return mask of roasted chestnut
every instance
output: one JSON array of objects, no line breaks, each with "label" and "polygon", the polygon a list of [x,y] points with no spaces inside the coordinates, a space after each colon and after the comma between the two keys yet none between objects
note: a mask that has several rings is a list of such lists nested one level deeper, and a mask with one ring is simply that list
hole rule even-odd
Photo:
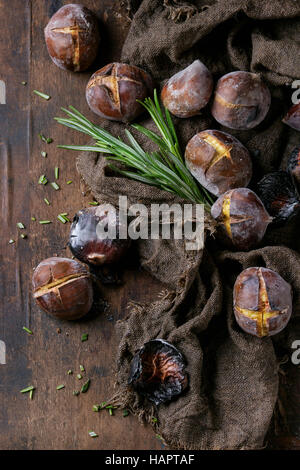
[{"label": "roasted chestnut", "polygon": [[236,71],[227,74],[220,78],[217,84],[211,111],[213,116],[218,123],[231,129],[245,130],[254,128],[263,121],[269,110],[271,102],[271,95],[268,88],[257,74],[243,71]]},{"label": "roasted chestnut", "polygon": [[120,239],[120,221],[118,215],[106,210],[100,206],[96,206],[81,210],[76,214],[71,225],[69,245],[71,250],[75,257],[84,262],[93,265],[99,265],[115,263],[119,261],[122,256],[126,253],[130,245],[130,238]]},{"label": "roasted chestnut", "polygon": [[88,313],[91,308],[93,301],[93,287],[89,272],[83,265],[76,261],[67,258],[53,257],[44,260],[35,269],[32,280],[34,298],[39,306],[46,312],[60,319],[69,320],[79,319]]},{"label": "roasted chestnut", "polygon": [[247,186],[252,176],[252,162],[248,151],[239,140],[229,134],[216,130],[206,130],[195,135],[188,143],[185,152],[185,158],[186,164],[190,171],[200,184],[214,195],[219,196],[230,189]]},{"label": "roasted chestnut", "polygon": [[285,328],[290,318],[292,311],[292,290],[290,285],[277,273],[269,269],[261,267],[252,267],[243,271],[237,278],[234,287],[233,301],[236,320],[240,327],[246,332],[258,337],[262,337],[275,335]]},{"label": "roasted chestnut", "polygon": [[122,121],[126,122],[131,121],[143,112],[144,108],[137,100],[143,101],[147,97],[152,95],[153,91],[153,81],[149,74],[140,68],[132,65],[117,63],[110,63],[93,74],[88,83],[86,89],[86,98],[89,106],[93,112],[102,117],[115,121]]},{"label": "roasted chestnut", "polygon": [[137,352],[133,358],[130,369],[129,382],[137,392],[145,397],[156,405],[169,401],[181,394],[188,384],[188,377],[185,371],[186,363],[181,353],[173,345],[162,339],[156,339],[148,342]]},{"label": "roasted chestnut", "polygon": [[82,5],[78,4],[67,4],[58,10],[51,18],[44,31],[47,48],[50,56],[52,60],[58,67],[76,72],[86,70],[94,61],[98,52],[100,37],[97,19],[91,11]]},{"label": "roasted chestnut", "polygon": [[227,192],[218,198],[211,208],[211,215],[218,223],[218,229],[217,231],[219,239],[225,244],[239,250],[249,250],[257,245],[263,238],[268,225],[273,220],[264,208],[263,204],[252,190],[245,188],[237,188]]},{"label": "roasted chestnut", "polygon": [[298,194],[300,194],[300,147],[296,147],[292,152],[289,158],[288,162],[287,169],[291,176],[298,190]]},{"label": "roasted chestnut", "polygon": [[283,118],[282,122],[294,129],[300,131],[300,103],[293,105],[289,110],[285,117]]},{"label": "roasted chestnut", "polygon": [[172,76],[165,84],[161,93],[161,97],[163,104],[171,113],[180,118],[187,118],[199,114],[200,110],[206,106],[211,96],[213,88],[213,79],[211,73],[207,68],[200,60],[196,60],[188,67]]},{"label": "roasted chestnut", "polygon": [[279,224],[284,223],[298,212],[300,208],[300,204],[299,197],[290,175],[284,171],[278,171],[266,175],[260,180],[257,186],[257,192],[269,214],[273,217],[273,222]]}]

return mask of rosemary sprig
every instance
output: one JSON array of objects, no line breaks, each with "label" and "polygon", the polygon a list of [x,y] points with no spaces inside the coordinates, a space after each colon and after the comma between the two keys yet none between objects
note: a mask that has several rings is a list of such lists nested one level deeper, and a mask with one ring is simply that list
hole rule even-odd
[{"label": "rosemary sprig", "polygon": [[111,164],[111,168],[129,178],[160,188],[178,195],[182,198],[201,204],[209,211],[213,200],[207,191],[202,187],[198,185],[184,163],[175,129],[169,112],[165,109],[163,114],[155,89],[154,96],[154,101],[149,97],[142,104],[151,116],[160,134],[158,134],[138,124],[131,126],[151,140],[158,146],[158,151],[152,152],[145,152],[130,132],[126,128],[125,133],[129,144],[123,142],[120,138],[116,138],[104,129],[92,123],[71,105],[69,109],[61,108],[67,114],[67,118],[54,118],[57,122],[70,128],[86,134],[95,139],[95,146],[58,145],[59,148],[83,151],[103,152],[108,159],[123,163],[127,169],[119,168]]}]

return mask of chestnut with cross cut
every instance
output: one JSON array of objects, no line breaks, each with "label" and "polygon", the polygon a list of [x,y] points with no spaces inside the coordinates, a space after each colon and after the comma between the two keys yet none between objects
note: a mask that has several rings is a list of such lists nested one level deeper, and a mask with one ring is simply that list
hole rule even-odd
[{"label": "chestnut with cross cut", "polygon": [[219,196],[230,189],[247,186],[252,176],[252,162],[248,151],[239,140],[229,134],[216,130],[206,130],[195,135],[188,143],[185,152],[185,160],[188,168],[201,185],[213,194]]},{"label": "chestnut with cross cut", "polygon": [[292,128],[298,131],[300,131],[300,103],[293,105],[289,110],[285,117],[283,118],[282,122],[286,124]]},{"label": "chestnut with cross cut", "polygon": [[211,110],[213,116],[218,123],[231,129],[243,130],[252,129],[262,122],[266,116],[269,110],[271,102],[271,95],[269,89],[257,74],[243,71],[236,71],[227,74],[220,78],[216,86],[215,94]]},{"label": "chestnut with cross cut", "polygon": [[153,94],[153,83],[152,79],[148,73],[140,68],[132,65],[117,63],[110,63],[93,74],[88,83],[86,89],[86,98],[89,106],[93,112],[102,117],[110,120],[128,122],[133,120],[145,110],[137,100],[142,101]]},{"label": "chestnut with cross cut", "polygon": [[86,70],[94,61],[97,55],[100,41],[100,36],[97,19],[91,11],[82,5],[78,4],[68,4],[59,9],[51,18],[44,31],[47,48],[50,56],[52,60],[58,67],[76,72]]},{"label": "chestnut with cross cut", "polygon": [[243,271],[237,278],[235,283],[233,296],[234,312],[237,322],[242,329],[247,332],[260,338],[275,335],[284,329],[290,318],[292,311],[292,290],[290,285],[276,272],[266,268],[260,267],[252,267]]},{"label": "chestnut with cross cut", "polygon": [[60,319],[73,320],[80,318],[87,314],[91,308],[93,301],[93,288],[90,274],[86,267],[74,260],[66,258],[54,257],[43,260],[35,269],[32,280],[33,290],[33,295],[38,305],[46,312]]},{"label": "chestnut with cross cut", "polygon": [[244,251],[248,251],[257,245],[263,238],[267,228],[272,220],[261,201],[254,192],[247,188],[239,188],[230,190],[218,198],[211,208],[211,215],[218,223],[217,234],[220,241],[229,247]]}]

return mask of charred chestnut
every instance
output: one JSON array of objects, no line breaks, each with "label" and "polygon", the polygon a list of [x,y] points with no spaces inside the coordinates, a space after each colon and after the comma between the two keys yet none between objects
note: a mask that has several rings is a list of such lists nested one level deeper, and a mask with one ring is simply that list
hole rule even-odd
[{"label": "charred chestnut", "polygon": [[234,303],[234,312],[237,322],[242,329],[247,332],[258,337],[272,336],[283,330],[289,321],[292,311],[292,290],[290,285],[277,273],[269,269],[261,267],[252,267],[243,271],[237,278],[234,287],[233,301]]},{"label": "charred chestnut", "polygon": [[259,181],[257,188],[257,192],[267,210],[272,217],[274,222],[278,224],[284,223],[298,212],[300,208],[300,204],[299,197],[290,175],[284,171],[278,171],[266,175]]},{"label": "charred chestnut", "polygon": [[201,185],[213,194],[219,196],[228,190],[239,187],[243,187],[247,186],[252,176],[252,162],[248,150],[234,137],[226,133],[216,130],[206,130],[197,134],[188,142],[185,153],[185,160],[188,168]]},{"label": "charred chestnut", "polygon": [[161,97],[164,106],[174,115],[181,118],[186,118],[199,114],[200,110],[206,106],[211,96],[213,88],[213,79],[211,73],[207,68],[200,60],[196,60],[188,67],[174,75],[167,81],[162,90]]},{"label": "charred chestnut", "polygon": [[132,65],[117,63],[110,63],[93,74],[88,83],[86,89],[86,98],[89,106],[93,112],[102,117],[115,121],[122,121],[126,122],[131,121],[143,112],[143,107],[136,100],[142,101],[153,93],[153,81],[149,74],[140,68]]},{"label": "charred chestnut", "polygon": [[257,245],[263,238],[268,225],[272,220],[263,205],[261,201],[254,192],[246,188],[239,188],[228,191],[217,199],[211,209],[211,215],[218,223],[218,235],[220,240],[225,244],[239,250],[249,250]]},{"label": "charred chestnut", "polygon": [[271,95],[269,89],[262,81],[258,75],[249,72],[241,71],[235,71],[227,74],[220,78],[217,84],[211,111],[214,118],[222,125],[232,129],[245,130],[254,128],[263,121],[267,114],[271,103]]},{"label": "charred chestnut", "polygon": [[286,115],[283,119],[282,122],[294,129],[300,131],[300,103],[299,103],[292,106]]},{"label": "charred chestnut", "polygon": [[186,363],[181,353],[171,344],[161,339],[156,339],[148,342],[136,353],[132,361],[130,371],[129,382],[137,392],[145,397],[156,405],[169,401],[181,394],[188,384],[188,377],[185,371]]},{"label": "charred chestnut", "polygon": [[44,31],[47,48],[50,56],[52,60],[58,67],[76,72],[86,70],[94,61],[97,55],[100,38],[97,19],[91,11],[82,5],[78,4],[68,4],[59,9],[51,18]]},{"label": "charred chestnut", "polygon": [[287,169],[291,176],[298,190],[298,194],[300,194],[300,147],[296,147],[292,152],[289,158],[288,163]]},{"label": "charred chestnut", "polygon": [[122,256],[126,253],[130,245],[130,239],[120,239],[120,221],[118,215],[105,210],[101,205],[81,210],[76,214],[71,225],[69,245],[72,252],[76,258],[86,263],[97,266],[105,264],[109,264],[118,262]]},{"label": "charred chestnut", "polygon": [[39,306],[46,312],[60,319],[71,320],[79,319],[88,313],[91,308],[93,301],[93,291],[92,282],[88,270],[82,265],[76,261],[66,258],[52,257],[41,262],[35,269],[32,280],[34,298]]}]

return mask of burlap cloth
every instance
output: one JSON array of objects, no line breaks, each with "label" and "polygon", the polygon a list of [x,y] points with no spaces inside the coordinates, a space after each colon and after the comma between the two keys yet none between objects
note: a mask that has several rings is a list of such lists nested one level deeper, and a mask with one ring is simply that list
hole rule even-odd
[{"label": "burlap cloth", "polygon": [[[254,449],[263,447],[277,398],[279,358],[274,351],[288,351],[293,330],[299,322],[300,264],[299,217],[282,228],[270,228],[261,247],[248,253],[225,251],[208,235],[205,249],[200,252],[187,252],[181,241],[138,241],[137,246],[142,266],[164,283],[166,288],[159,300],[155,299],[148,305],[129,305],[127,320],[119,323],[120,342],[117,357],[117,391],[115,401],[148,419],[154,413],[158,418],[158,431],[171,447],[189,449]],[[158,84],[198,58],[210,68],[216,79],[223,74],[238,69],[260,73],[272,90],[272,107],[267,119],[254,131],[230,132],[245,144],[252,154],[255,172],[251,187],[255,189],[255,183],[264,173],[285,167],[286,159],[295,145],[299,145],[299,134],[281,123],[282,116],[291,103],[291,82],[300,77],[300,3],[295,0],[197,0],[189,3],[169,0],[145,0],[132,2],[137,9],[122,54],[122,61],[140,66],[151,72]],[[265,266],[276,271],[292,285],[294,294],[294,312],[288,328],[273,339],[258,339],[242,332],[234,320],[232,309],[232,288],[237,275],[244,269],[251,266]],[[164,338],[178,347],[188,360],[189,390],[179,398],[154,410],[127,387],[129,364],[134,353],[144,342],[154,338]],[[78,170],[98,200],[117,204],[118,193],[127,195],[130,202],[173,202],[173,195],[113,174],[106,167],[104,158],[94,153],[80,154],[77,162]],[[203,129],[220,127],[212,118],[207,108],[200,117],[175,122],[183,147],[191,136]],[[123,124],[107,123],[103,125],[116,135],[123,137]]]}]

